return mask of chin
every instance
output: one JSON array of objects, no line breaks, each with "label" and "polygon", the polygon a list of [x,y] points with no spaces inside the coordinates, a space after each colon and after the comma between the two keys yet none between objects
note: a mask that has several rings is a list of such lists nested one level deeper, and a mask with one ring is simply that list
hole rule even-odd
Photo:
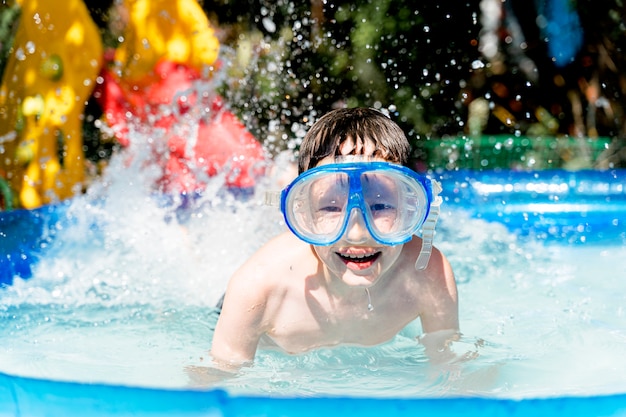
[{"label": "chin", "polygon": [[349,270],[340,277],[344,283],[349,286],[354,287],[370,287],[375,285],[379,278],[378,274],[368,274],[362,275],[356,274]]}]

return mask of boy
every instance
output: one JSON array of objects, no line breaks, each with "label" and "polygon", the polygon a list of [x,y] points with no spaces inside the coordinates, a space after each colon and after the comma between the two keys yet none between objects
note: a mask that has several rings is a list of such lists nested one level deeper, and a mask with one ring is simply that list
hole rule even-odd
[{"label": "boy", "polygon": [[[431,245],[440,198],[432,194],[430,181],[406,168],[410,150],[408,141],[402,130],[386,116],[374,109],[357,108],[334,110],[320,118],[305,136],[300,149],[299,176],[282,193],[282,209],[290,230],[276,237],[266,244],[236,271],[230,280],[214,335],[211,353],[215,365],[223,370],[234,370],[252,362],[259,343],[277,347],[290,354],[343,344],[374,345],[388,341],[413,320],[419,317],[425,334],[419,339],[430,356],[443,355],[447,342],[454,338],[459,329],[457,293],[453,271],[444,255]],[[424,229],[424,239],[412,235]]]}]

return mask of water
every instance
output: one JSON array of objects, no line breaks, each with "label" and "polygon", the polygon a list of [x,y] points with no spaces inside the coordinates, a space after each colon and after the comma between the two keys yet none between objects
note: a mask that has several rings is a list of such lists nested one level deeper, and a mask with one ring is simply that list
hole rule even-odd
[{"label": "water", "polygon": [[[91,187],[88,194],[74,200],[67,209],[68,220],[53,226],[56,237],[28,280],[17,279],[12,286],[0,289],[0,371],[15,375],[67,381],[96,382],[146,387],[183,388],[193,386],[185,368],[209,364],[208,351],[216,318],[213,309],[233,271],[265,241],[285,228],[278,211],[260,204],[263,190],[277,187],[272,178],[261,182],[254,197],[242,201],[220,188],[224,178],[213,178],[205,195],[197,201],[181,224],[173,207],[149,190],[153,176],[137,148],[134,159],[123,153],[113,158],[105,176]],[[421,332],[417,321],[388,343],[374,347],[340,347],[291,356],[275,351],[259,350],[254,367],[244,369],[240,375],[217,384],[233,393],[285,396],[344,395],[374,397],[441,397],[461,395],[518,398],[626,392],[626,332],[624,325],[626,246],[589,245],[568,246],[517,237],[501,225],[471,218],[461,209],[444,207],[435,243],[449,258],[458,277],[462,339],[451,346],[459,359],[446,365],[430,365],[415,337]]]}]

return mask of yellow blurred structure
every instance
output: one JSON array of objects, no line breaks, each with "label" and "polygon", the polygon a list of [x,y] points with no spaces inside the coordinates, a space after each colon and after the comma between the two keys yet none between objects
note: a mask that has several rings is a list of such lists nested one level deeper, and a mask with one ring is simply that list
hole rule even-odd
[{"label": "yellow blurred structure", "polygon": [[103,50],[100,34],[82,0],[17,0],[21,13],[12,51],[6,66],[0,89],[0,177],[4,178],[18,197],[17,205],[29,209],[70,197],[80,191],[85,172],[82,133],[82,116],[102,63]]},{"label": "yellow blurred structure", "polygon": [[[8,184],[17,200],[4,203],[8,208],[14,204],[29,209],[71,197],[81,190],[85,172],[82,131],[82,119],[86,102],[91,94],[103,64],[104,53],[100,34],[82,0],[15,0],[22,10],[11,54],[6,66],[0,89],[0,179],[6,192]],[[120,84],[141,95],[142,88],[151,86],[155,82],[154,69],[162,61],[185,64],[200,71],[216,62],[219,50],[219,42],[204,12],[196,0],[124,0],[116,6],[124,26],[123,41],[115,51],[110,71]]]},{"label": "yellow blurred structure", "polygon": [[148,80],[145,76],[151,73],[159,61],[166,61],[185,64],[202,71],[206,66],[214,64],[217,59],[219,51],[219,42],[204,12],[196,0],[123,0],[121,12],[127,20],[124,32],[124,40],[116,50],[114,73],[128,84],[141,85]]}]

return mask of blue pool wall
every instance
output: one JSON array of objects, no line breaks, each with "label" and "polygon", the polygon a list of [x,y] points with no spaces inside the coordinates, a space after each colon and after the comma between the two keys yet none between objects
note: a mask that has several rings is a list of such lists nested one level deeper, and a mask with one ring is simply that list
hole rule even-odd
[{"label": "blue pool wall", "polygon": [[527,416],[532,417],[553,416],[626,416],[626,395],[586,396],[545,398],[517,400],[512,399],[462,398],[382,399],[344,397],[282,398],[254,396],[232,396],[222,390],[167,390],[29,379],[0,373],[0,417],[9,416],[52,416],[75,417],[114,416],[151,416],[184,417],[204,416],[271,417],[303,417],[338,416],[379,417],[410,416],[463,417]]},{"label": "blue pool wall", "polygon": [[567,244],[580,243],[626,244],[626,168],[601,171],[592,170],[576,171],[555,170],[535,171],[515,171],[501,170],[474,172],[470,171],[445,172],[433,175],[441,180],[444,190],[442,194],[445,200],[443,208],[460,208],[466,211],[473,217],[504,224],[512,232],[522,236],[528,236],[547,241]]},{"label": "blue pool wall", "polygon": [[[466,416],[626,416],[626,394],[595,396],[576,396],[514,400],[482,398],[409,399],[381,399],[344,397],[280,398],[245,396],[233,396],[221,390],[175,390],[79,383],[27,378],[0,373],[0,417],[7,416],[241,416],[360,416]],[[502,223],[514,233],[531,238],[538,238],[558,244],[593,244],[626,245],[626,170],[588,171],[573,172],[552,170],[537,172],[493,171],[473,172],[462,171],[433,173],[443,184],[444,210],[464,209],[471,217]],[[56,229],[71,220],[67,214],[68,203],[28,211],[20,210],[0,213],[1,285],[10,285],[15,276],[29,278],[35,265],[55,239]]]}]

